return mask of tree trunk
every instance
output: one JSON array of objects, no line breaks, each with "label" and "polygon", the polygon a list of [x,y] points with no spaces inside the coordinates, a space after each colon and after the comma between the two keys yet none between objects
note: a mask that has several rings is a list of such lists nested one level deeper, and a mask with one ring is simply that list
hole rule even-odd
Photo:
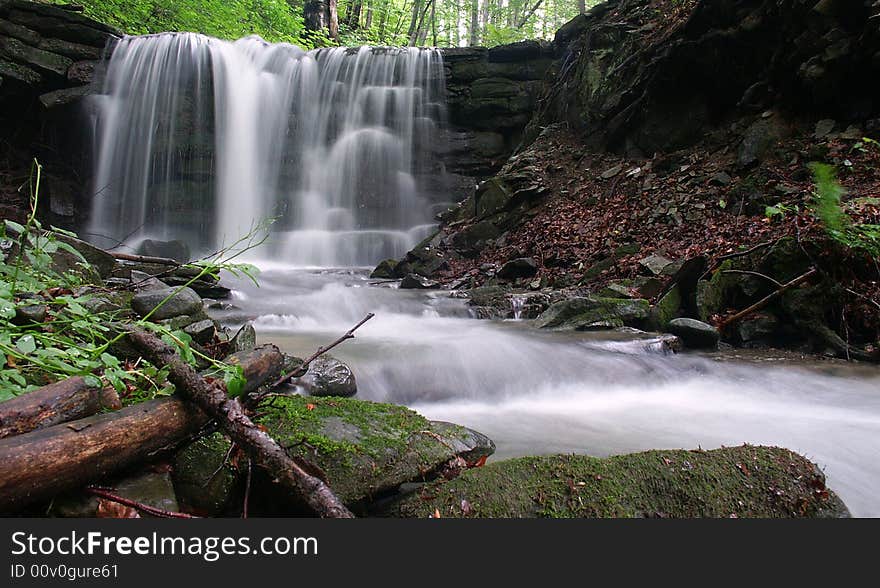
[{"label": "tree trunk", "polygon": [[479,0],[471,0],[471,17],[469,45],[473,47],[477,46],[479,42]]},{"label": "tree trunk", "polygon": [[254,462],[261,467],[281,485],[291,490],[319,516],[338,518],[353,518],[352,514],[324,482],[306,472],[302,467],[289,457],[285,450],[265,432],[258,428],[245,413],[238,399],[230,399],[222,382],[216,381],[210,383],[197,374],[192,367],[182,361],[175,350],[153,335],[137,330],[129,333],[129,340],[155,365],[169,366],[169,378],[175,385],[180,394],[217,419],[220,426],[238,446],[245,450]]},{"label": "tree trunk", "polygon": [[307,30],[321,32],[326,32],[331,39],[338,40],[338,25],[337,0],[307,0],[304,5],[303,10],[304,23]]},{"label": "tree trunk", "polygon": [[347,11],[346,16],[345,23],[350,30],[355,30],[359,28],[362,8],[362,0],[352,0]]},{"label": "tree trunk", "polygon": [[586,0],[579,0],[579,10],[580,14],[585,14],[586,12]]},{"label": "tree trunk", "polygon": [[94,415],[103,408],[121,408],[120,400],[115,391],[89,386],[82,377],[74,377],[49,385],[7,401],[0,403],[0,439]]},{"label": "tree trunk", "polygon": [[0,440],[0,512],[15,511],[29,504],[110,476],[134,464],[148,459],[163,450],[172,448],[199,430],[209,419],[205,414],[186,402],[175,398],[163,398],[134,405],[115,412],[93,416],[66,424],[62,424]]},{"label": "tree trunk", "polygon": [[422,8],[423,0],[414,0],[412,10],[410,26],[407,33],[408,43],[410,46],[414,46],[417,38],[418,28],[420,25],[420,17],[422,13]]}]

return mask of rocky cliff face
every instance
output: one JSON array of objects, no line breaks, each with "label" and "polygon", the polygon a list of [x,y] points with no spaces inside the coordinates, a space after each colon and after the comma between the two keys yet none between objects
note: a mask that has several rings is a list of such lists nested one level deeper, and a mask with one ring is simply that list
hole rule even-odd
[{"label": "rocky cliff face", "polygon": [[0,217],[21,219],[28,206],[17,188],[28,179],[31,159],[36,157],[45,167],[47,174],[43,179],[41,194],[44,215],[48,221],[61,226],[73,226],[77,212],[87,210],[86,178],[84,174],[89,167],[88,153],[83,144],[82,119],[77,110],[79,99],[94,92],[103,53],[122,35],[119,31],[85,17],[71,9],[19,0],[0,0],[0,123],[3,139],[0,143],[0,162],[4,171],[0,176]]}]

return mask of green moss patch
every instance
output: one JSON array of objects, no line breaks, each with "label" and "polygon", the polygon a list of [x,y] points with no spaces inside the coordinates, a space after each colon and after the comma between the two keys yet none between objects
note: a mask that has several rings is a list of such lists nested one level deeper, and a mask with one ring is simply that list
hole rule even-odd
[{"label": "green moss patch", "polygon": [[707,517],[828,517],[849,516],[847,509],[836,495],[826,487],[824,475],[811,461],[786,449],[769,447],[743,446],[706,451],[664,450],[610,457],[603,459],[577,455],[527,457],[498,462],[467,471],[453,481],[433,483],[399,501],[386,513],[392,516],[427,517],[439,512],[441,517],[478,517],[501,518],[541,517],[667,517],[684,518]]}]

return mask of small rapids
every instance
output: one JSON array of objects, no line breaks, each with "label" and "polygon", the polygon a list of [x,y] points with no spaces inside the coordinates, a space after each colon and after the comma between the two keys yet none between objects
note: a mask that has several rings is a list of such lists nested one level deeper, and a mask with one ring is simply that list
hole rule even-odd
[{"label": "small rapids", "polygon": [[234,303],[239,309],[226,312],[224,319],[231,324],[254,319],[259,336],[301,356],[343,333],[370,311],[377,315],[334,353],[355,369],[361,398],[405,404],[431,418],[461,423],[491,436],[498,446],[496,458],[533,454],[576,452],[600,456],[658,448],[712,448],[746,443],[784,446],[807,456],[825,470],[831,488],[838,492],[856,516],[880,516],[880,500],[874,491],[880,480],[880,373],[873,369],[860,370],[836,363],[776,361],[769,355],[757,361],[740,361],[712,355],[667,355],[657,352],[656,340],[623,333],[556,333],[534,330],[525,320],[489,321],[471,319],[465,303],[442,293],[407,291],[371,283],[363,270],[294,270],[275,267],[260,275],[261,288],[239,282]]}]

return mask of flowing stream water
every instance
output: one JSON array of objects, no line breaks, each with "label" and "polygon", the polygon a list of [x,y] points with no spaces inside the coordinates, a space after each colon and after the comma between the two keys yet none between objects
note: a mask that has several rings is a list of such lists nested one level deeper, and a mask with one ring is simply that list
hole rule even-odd
[{"label": "flowing stream water", "polygon": [[485,321],[472,319],[464,302],[441,292],[403,291],[387,284],[372,284],[362,266],[402,254],[431,231],[433,214],[444,198],[442,165],[435,158],[444,117],[442,62],[438,51],[413,49],[332,49],[306,53],[291,45],[269,45],[254,37],[233,43],[188,34],[126,38],[113,53],[104,94],[95,100],[96,197],[87,233],[100,245],[124,242],[133,248],[142,238],[186,239],[195,250],[210,250],[237,237],[265,216],[280,216],[269,243],[257,253],[261,288],[230,278],[236,307],[218,314],[230,326],[252,319],[261,338],[302,356],[340,335],[371,311],[377,315],[335,353],[355,370],[361,398],[407,404],[429,417],[468,425],[495,439],[498,457],[563,452],[605,455],[657,448],[708,448],[745,443],[781,445],[806,455],[825,469],[830,484],[857,516],[880,516],[880,372],[827,362],[792,362],[761,355],[747,361],[719,355],[661,355],[652,341],[621,333],[553,333],[533,329],[527,321]]}]

